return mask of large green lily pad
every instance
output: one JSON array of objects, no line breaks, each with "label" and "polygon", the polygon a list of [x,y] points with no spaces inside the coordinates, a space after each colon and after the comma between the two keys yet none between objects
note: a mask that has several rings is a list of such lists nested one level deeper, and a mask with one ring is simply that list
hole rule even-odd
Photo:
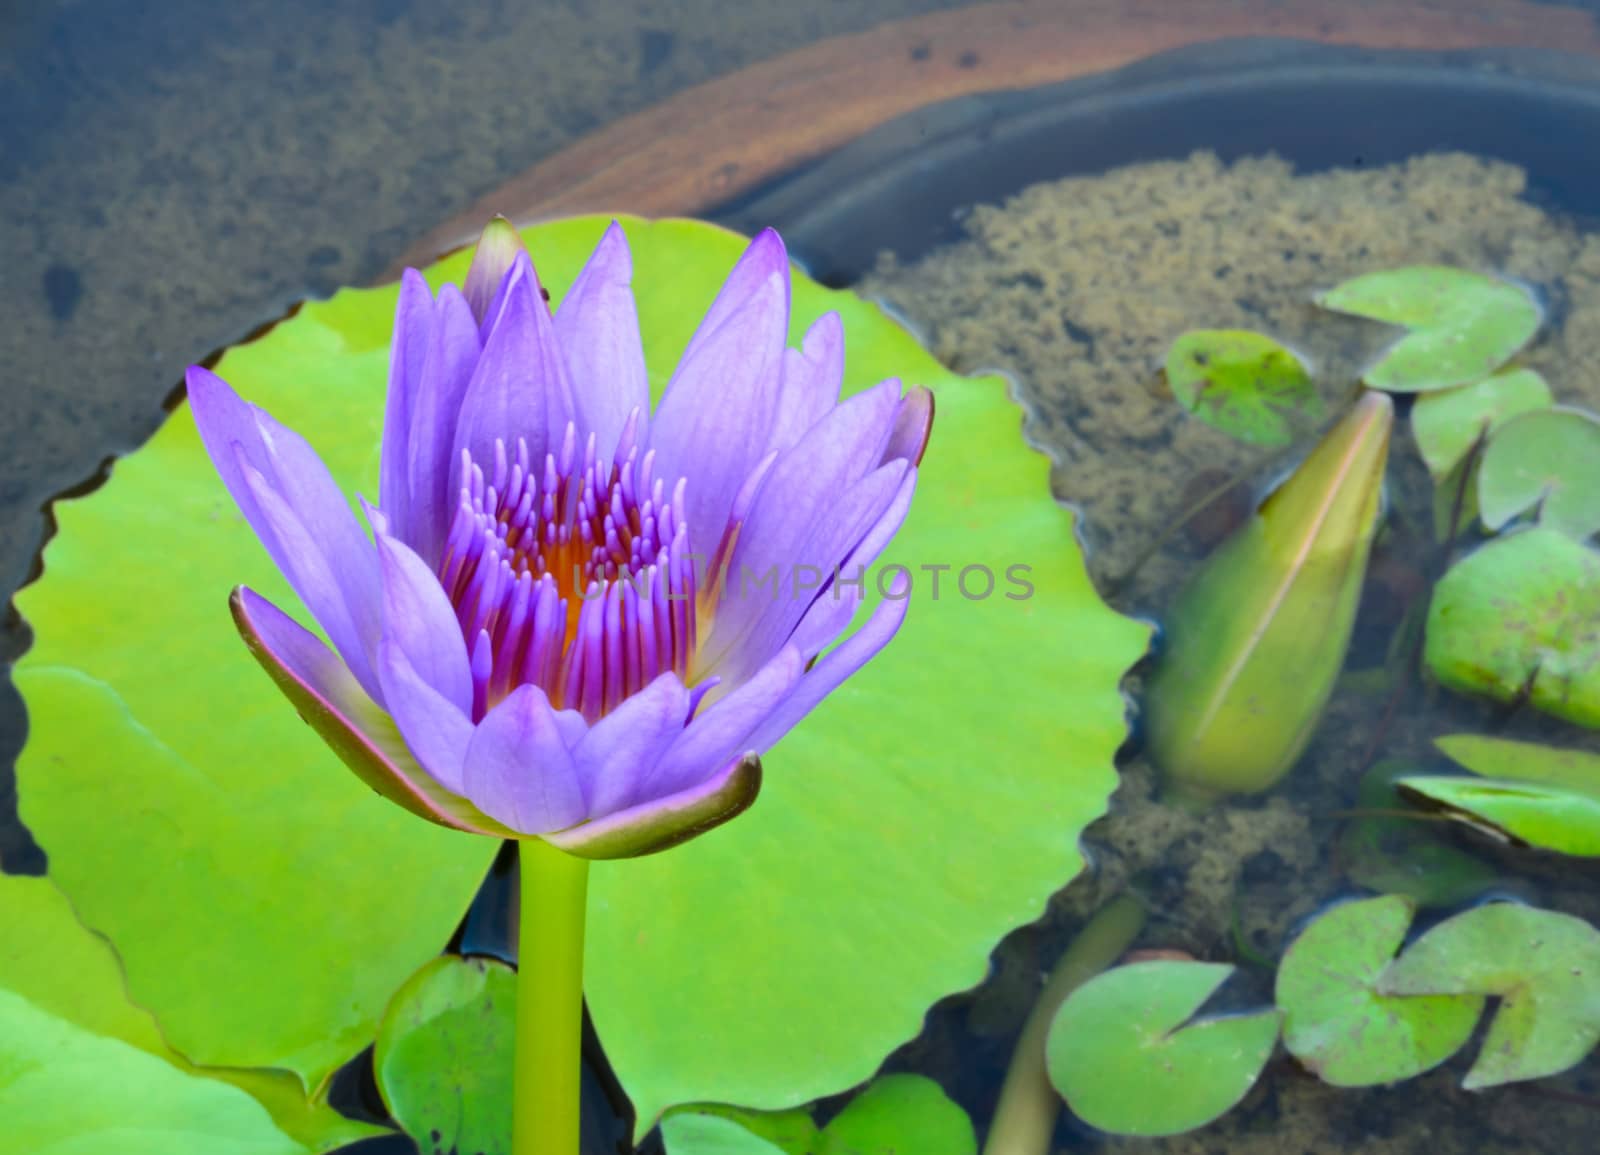
[{"label": "large green lily pad", "polygon": [[1424,658],[1432,674],[1446,687],[1510,702],[1526,701],[1540,710],[1586,726],[1600,726],[1600,553],[1557,531],[1536,527],[1492,541],[1454,565],[1435,588],[1427,618]]},{"label": "large green lily pad", "polygon": [[1411,412],[1412,428],[1419,451],[1434,478],[1444,478],[1464,458],[1476,441],[1522,413],[1550,407],[1553,398],[1548,385],[1538,371],[1522,368],[1501,372],[1470,385],[1424,394],[1418,398]]},{"label": "large green lily pad", "polygon": [[1272,1052],[1278,1036],[1280,1016],[1276,1009],[1190,1021],[1194,1014],[1234,972],[1231,965],[1159,960],[1120,966],[1096,976],[1068,996],[1053,1021],[1046,1045],[1049,1078],[1076,1115],[1097,1128],[1119,1134],[1145,1136],[1173,1135],[1206,1125],[1238,1103],[1255,1083]]},{"label": "large green lily pad", "polygon": [[1176,398],[1190,413],[1221,431],[1249,443],[1285,447],[1293,441],[1297,429],[1321,416],[1321,403],[1306,365],[1291,351],[1265,335],[1245,330],[1197,330],[1184,333],[1171,346],[1165,364],[1166,379]]},{"label": "large green lily pad", "polygon": [[1542,312],[1536,300],[1522,287],[1496,277],[1444,266],[1416,266],[1370,273],[1348,280],[1317,298],[1320,305],[1331,310],[1401,326],[1411,330],[1363,375],[1365,383],[1374,388],[1400,392],[1425,392],[1475,383],[1495,372],[1532,338],[1542,321]]},{"label": "large green lily pad", "polygon": [[1484,455],[1478,478],[1478,501],[1483,521],[1491,530],[1499,528],[1524,511],[1538,507],[1540,525],[1583,539],[1600,530],[1600,417],[1575,408],[1557,407],[1525,413],[1506,422],[1494,435]]},{"label": "large green lily pad", "polygon": [[[1146,646],[1148,628],[1108,611],[1089,584],[1068,514],[1050,498],[1047,460],[1026,448],[1002,381],[953,376],[871,304],[796,278],[794,339],[824,310],[838,309],[847,334],[849,392],[891,375],[933,387],[939,412],[911,517],[885,561],[914,568],[911,614],[894,645],[767,757],[764,795],[749,815],[687,846],[650,859],[596,865],[592,876],[586,993],[601,1038],[646,1125],[673,1103],[715,1101],[781,1109],[864,1081],[892,1047],[916,1034],[932,1001],[980,981],[998,938],[1040,914],[1049,895],[1082,869],[1078,833],[1105,810],[1125,725],[1119,679]],[[238,642],[224,606],[228,588],[242,581],[293,604],[206,462],[187,410],[179,409],[147,449],[120,463],[103,491],[57,507],[62,531],[47,553],[45,577],[18,600],[39,641],[17,670],[33,731],[19,768],[24,814],[49,852],[56,880],[126,959],[130,986],[183,1051],[210,1061],[292,1067],[314,1083],[371,1037],[387,998],[444,942],[495,846],[427,826],[365,791],[296,719]],[[395,287],[342,292],[226,355],[218,372],[308,438],[347,488],[373,493]],[[628,223],[651,380],[659,390],[744,241],[695,222]],[[546,284],[559,298],[607,222],[588,217],[541,226],[526,233]],[[957,571],[982,565],[999,579],[991,597],[972,601],[951,587]],[[429,271],[435,283],[463,275],[463,254]],[[948,565],[936,600],[926,566]],[[1009,568],[1032,585],[1020,601]]]},{"label": "large green lily pad", "polygon": [[1406,898],[1390,895],[1343,904],[1319,917],[1289,946],[1277,975],[1275,998],[1284,1015],[1283,1036],[1286,1049],[1324,1081],[1337,1086],[1374,1086],[1407,1079],[1437,1066],[1457,1051],[1471,1035],[1483,1006],[1482,996],[1462,995],[1402,998],[1381,995],[1374,988],[1400,946],[1412,921],[1412,906]]},{"label": "large green lily pad", "polygon": [[1469,1090],[1556,1074],[1580,1062],[1600,1039],[1600,931],[1572,916],[1509,903],[1495,903],[1468,910],[1434,927],[1414,943],[1382,975],[1377,988],[1383,993],[1404,996],[1449,994],[1496,995],[1501,999],[1476,1061],[1462,1084]]}]

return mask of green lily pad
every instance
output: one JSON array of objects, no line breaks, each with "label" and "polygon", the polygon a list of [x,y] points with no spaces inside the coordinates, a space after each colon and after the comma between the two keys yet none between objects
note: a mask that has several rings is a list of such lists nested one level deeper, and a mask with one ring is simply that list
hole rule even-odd
[{"label": "green lily pad", "polygon": [[[826,309],[840,311],[847,338],[847,393],[893,375],[933,387],[939,414],[909,520],[881,565],[904,564],[914,572],[913,606],[896,642],[767,757],[762,799],[747,816],[695,842],[654,858],[596,865],[591,876],[586,993],[599,1034],[646,1127],[671,1104],[713,1101],[782,1109],[862,1083],[895,1046],[918,1033],[929,1004],[982,979],[992,946],[1083,867],[1076,836],[1104,810],[1117,781],[1111,758],[1126,734],[1120,677],[1145,649],[1149,628],[1107,610],[1089,582],[1068,514],[1050,497],[1048,460],[1027,448],[1002,380],[955,377],[872,304],[795,277],[794,340]],[[130,988],[183,1051],[211,1062],[290,1067],[314,1085],[371,1038],[390,995],[444,942],[496,849],[492,842],[433,828],[373,796],[302,725],[240,645],[226,611],[226,592],[240,581],[294,604],[214,476],[183,407],[144,450],[119,463],[105,488],[61,504],[42,579],[17,599],[38,640],[15,672],[30,713],[30,739],[18,767],[23,814],[49,853],[55,880],[126,961]],[[229,351],[217,370],[245,395],[305,435],[347,490],[374,493],[395,285],[313,302],[257,340]],[[628,223],[647,361],[658,392],[744,240],[695,222]],[[559,298],[607,223],[583,217],[527,231],[545,285]],[[952,587],[966,567],[986,567],[998,580],[991,596],[973,601]],[[462,254],[428,271],[434,283],[464,274]],[[983,570],[969,570],[966,589],[982,591]]]},{"label": "green lily pad", "polygon": [[1539,710],[1587,726],[1600,726],[1600,553],[1554,530],[1536,527],[1488,543],[1454,565],[1436,586],[1429,609],[1424,652],[1426,664],[1439,683],[1458,691],[1482,694],[1504,702],[1525,700]]},{"label": "green lily pad", "polygon": [[1478,474],[1478,500],[1484,525],[1496,530],[1526,510],[1538,507],[1540,525],[1583,540],[1600,529],[1600,418],[1576,408],[1556,407],[1523,414],[1508,421],[1491,438]]},{"label": "green lily pad", "polygon": [[1493,432],[1518,414],[1548,408],[1553,404],[1551,390],[1541,375],[1530,369],[1509,369],[1466,386],[1425,394],[1417,399],[1411,413],[1412,427],[1419,451],[1433,477],[1442,478],[1462,460],[1480,436]]},{"label": "green lily pad", "polygon": [[921,1075],[897,1074],[880,1077],[857,1096],[821,1131],[804,1111],[761,1113],[713,1105],[674,1108],[661,1122],[667,1155],[902,1155],[976,1155],[977,1143],[972,1124],[964,1111],[947,1097],[938,1083]]},{"label": "green lily pad", "polygon": [[1459,734],[1440,737],[1434,740],[1435,746],[1453,760],[1480,776],[1564,786],[1600,795],[1600,755],[1583,750],[1556,747],[1474,734]]},{"label": "green lily pad", "polygon": [[1382,993],[1407,996],[1449,994],[1499,996],[1500,1002],[1477,1059],[1462,1084],[1467,1090],[1538,1078],[1564,1071],[1582,1060],[1600,1039],[1600,932],[1579,918],[1509,903],[1496,903],[1469,910],[1430,929],[1387,969],[1377,985]]},{"label": "green lily pad", "polygon": [[1323,408],[1305,364],[1291,351],[1265,335],[1245,330],[1195,330],[1180,335],[1168,352],[1165,367],[1168,384],[1183,407],[1204,422],[1240,440],[1259,445],[1286,446],[1292,442],[1297,428],[1319,417]]},{"label": "green lily pad", "polygon": [[[266,1109],[277,1129],[297,1143],[295,1150],[327,1151],[387,1131],[337,1114],[319,1095],[308,1097],[299,1080],[287,1071],[197,1067],[169,1046],[151,1015],[128,1000],[123,974],[111,948],[79,922],[64,896],[49,879],[0,874],[0,909],[5,912],[5,934],[0,936],[0,990],[20,996],[40,1012],[95,1037],[124,1044],[169,1063],[179,1074],[214,1079],[250,1095]],[[163,1155],[211,1155],[204,1137],[196,1134],[186,1147],[175,1135]],[[18,1055],[26,1037],[9,1038],[0,1030],[0,1069]],[[125,1064],[118,1049],[95,1049],[109,1064],[99,1077],[110,1079]]]},{"label": "green lily pad", "polygon": [[1411,763],[1387,760],[1376,763],[1363,777],[1357,792],[1357,810],[1369,812],[1352,819],[1341,832],[1337,857],[1351,881],[1372,891],[1406,897],[1420,906],[1455,906],[1479,895],[1498,881],[1498,873],[1489,864],[1439,837],[1429,823],[1383,814],[1403,807],[1393,783],[1418,771]]},{"label": "green lily pad", "polygon": [[374,1071],[379,1091],[394,1120],[416,1141],[423,1152],[471,1152],[480,1155],[502,1155],[510,1151],[515,1023],[516,972],[496,960],[442,956],[426,965],[396,993],[379,1028],[374,1055]]},{"label": "green lily pad", "polygon": [[1541,323],[1542,312],[1536,300],[1523,287],[1492,276],[1442,266],[1417,266],[1360,275],[1319,296],[1318,304],[1333,311],[1402,326],[1411,331],[1364,374],[1364,382],[1371,387],[1396,392],[1426,392],[1470,384],[1491,375],[1529,342]]},{"label": "green lily pad", "polygon": [[1282,1013],[1285,1048],[1323,1081],[1336,1086],[1374,1086],[1406,1079],[1430,1070],[1453,1055],[1471,1036],[1483,1006],[1482,996],[1462,995],[1398,998],[1379,994],[1374,987],[1400,946],[1412,921],[1413,905],[1402,896],[1390,895],[1342,904],[1318,918],[1287,949],[1277,975],[1275,998]]},{"label": "green lily pad", "polygon": [[138,1047],[82,1028],[47,1012],[11,990],[0,988],[0,1112],[7,1149],[32,1155],[73,1155],[92,1152],[114,1152],[118,1155],[305,1155],[307,1150],[277,1128],[265,1108],[241,1090],[220,1081],[189,1075]]},{"label": "green lily pad", "polygon": [[1070,994],[1055,1016],[1046,1044],[1049,1078],[1073,1112],[1090,1125],[1112,1133],[1142,1136],[1172,1135],[1204,1126],[1237,1104],[1256,1082],[1277,1041],[1280,1015],[1275,1009],[1190,1022],[1193,1015],[1235,970],[1229,965],[1162,960],[1121,966],[1098,975]]}]

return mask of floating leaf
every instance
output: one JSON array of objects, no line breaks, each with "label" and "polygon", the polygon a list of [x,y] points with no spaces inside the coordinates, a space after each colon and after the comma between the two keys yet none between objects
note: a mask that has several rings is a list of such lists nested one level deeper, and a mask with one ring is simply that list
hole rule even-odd
[{"label": "floating leaf", "polygon": [[1183,407],[1209,425],[1240,440],[1259,445],[1286,446],[1292,442],[1296,428],[1321,415],[1321,403],[1306,367],[1294,353],[1263,334],[1242,330],[1195,330],[1181,335],[1170,348],[1165,365],[1168,384]]},{"label": "floating leaf", "polygon": [[1223,544],[1185,588],[1167,619],[1167,646],[1146,687],[1147,744],[1153,760],[1178,792],[1202,802],[1223,793],[1260,791],[1269,787],[1288,770],[1308,742],[1343,665],[1378,515],[1393,407],[1387,395],[1367,392],[1238,533]]},{"label": "floating leaf", "polygon": [[1363,777],[1358,790],[1356,807],[1363,812],[1346,824],[1340,835],[1337,857],[1351,881],[1370,890],[1403,896],[1422,906],[1455,906],[1476,896],[1498,882],[1498,874],[1489,864],[1440,838],[1427,822],[1384,814],[1402,807],[1393,782],[1416,772],[1417,768],[1409,763],[1387,760],[1376,763]]},{"label": "floating leaf", "polygon": [[112,1152],[116,1155],[305,1155],[306,1149],[278,1129],[263,1106],[239,1089],[217,1080],[189,1075],[145,1051],[115,1039],[93,1033],[45,1011],[11,990],[0,989],[0,1111],[7,1150],[35,1155]]},{"label": "floating leaf", "polygon": [[1504,702],[1526,701],[1542,711],[1587,726],[1600,726],[1600,553],[1555,531],[1538,527],[1489,542],[1453,566],[1435,588],[1428,615],[1424,655],[1427,666],[1441,684],[1458,691],[1483,694]]},{"label": "floating leaf", "polygon": [[1412,904],[1402,896],[1390,895],[1342,904],[1316,919],[1286,950],[1276,979],[1276,1002],[1282,1013],[1285,1048],[1323,1081],[1338,1086],[1374,1086],[1413,1077],[1443,1063],[1469,1039],[1482,1010],[1483,998],[1469,994],[1396,999],[1376,992],[1375,984],[1393,959],[1412,921]]},{"label": "floating leaf", "polygon": [[1531,369],[1509,369],[1469,385],[1420,395],[1410,414],[1417,447],[1433,478],[1442,478],[1461,462],[1478,438],[1494,431],[1518,414],[1551,407],[1552,394],[1542,375]]},{"label": "floating leaf", "polygon": [[1563,748],[1473,734],[1459,734],[1437,738],[1434,743],[1444,754],[1479,776],[1558,785],[1600,794],[1600,755],[1583,750]]},{"label": "floating leaf", "polygon": [[1551,1075],[1577,1064],[1600,1039],[1600,933],[1579,918],[1509,903],[1496,903],[1469,910],[1436,926],[1411,945],[1380,979],[1378,988],[1382,993],[1407,996],[1445,994],[1497,995],[1501,1000],[1475,1063],[1462,1084],[1469,1090]]},{"label": "floating leaf", "polygon": [[374,1072],[380,1093],[394,1120],[416,1141],[423,1152],[455,1152],[496,1155],[510,1151],[515,1020],[516,972],[499,961],[446,955],[427,964],[395,994],[379,1029],[374,1056]]},{"label": "floating leaf", "polygon": [[1234,971],[1230,965],[1161,960],[1124,965],[1102,973],[1073,992],[1059,1009],[1046,1043],[1049,1077],[1075,1114],[1091,1125],[1113,1133],[1144,1136],[1172,1135],[1204,1126],[1234,1106],[1254,1084],[1274,1048],[1280,1017],[1275,1009],[1190,1022],[1192,1016]]},{"label": "floating leaf", "polygon": [[760,1113],[713,1105],[678,1108],[668,1113],[661,1126],[668,1155],[847,1155],[976,1155],[977,1145],[973,1127],[965,1112],[948,1098],[937,1083],[921,1075],[895,1074],[877,1078],[820,1132],[805,1111]]},{"label": "floating leaf", "polygon": [[[327,1151],[387,1131],[339,1115],[319,1096],[308,1097],[299,1080],[287,1071],[197,1068],[168,1045],[152,1015],[129,1002],[122,973],[111,949],[79,922],[64,896],[49,879],[0,874],[0,910],[5,911],[5,933],[0,936],[0,989],[20,996],[40,1012],[93,1035],[133,1047],[168,1063],[180,1074],[207,1077],[239,1088],[264,1106],[280,1130],[308,1150]],[[188,1147],[172,1135],[164,1155],[211,1155],[204,1136],[194,1135]],[[125,1062],[119,1049],[94,1050],[109,1064],[97,1075],[87,1069],[84,1077],[115,1078]],[[0,1068],[20,1057],[26,1037],[9,1038],[0,1030]]]},{"label": "floating leaf", "polygon": [[1371,387],[1399,392],[1425,392],[1469,384],[1486,378],[1524,347],[1538,329],[1542,315],[1538,303],[1524,288],[1499,278],[1448,267],[1416,266],[1358,276],[1319,296],[1318,303],[1331,310],[1406,327],[1411,331],[1366,372],[1364,382]]},{"label": "floating leaf", "polygon": [[[998,938],[1028,920],[1083,866],[1075,835],[1103,812],[1117,781],[1111,758],[1126,734],[1120,677],[1145,649],[1148,628],[1107,610],[1089,582],[1068,514],[1050,496],[1047,459],[1027,448],[1002,380],[955,377],[872,304],[795,277],[793,340],[823,311],[838,309],[846,331],[848,392],[893,375],[932,386],[940,409],[910,518],[881,564],[911,567],[914,602],[896,643],[768,756],[761,802],[737,822],[667,855],[593,868],[585,994],[601,1038],[646,1127],[671,1104],[717,1100],[778,1109],[835,1093],[868,1078],[892,1048],[915,1035],[934,1000],[979,982]],[[447,940],[496,849],[495,843],[429,827],[365,791],[296,718],[240,645],[226,611],[226,591],[239,582],[294,603],[217,480],[182,407],[144,450],[120,462],[101,491],[60,504],[42,579],[17,598],[37,641],[15,671],[30,714],[30,738],[18,767],[22,809],[77,910],[121,952],[134,1000],[153,1009],[180,1048],[211,1061],[293,1068],[314,1085],[371,1039],[389,996]],[[218,370],[244,394],[308,437],[344,491],[374,493],[395,285],[312,302],[261,338],[228,352]],[[702,223],[628,221],[647,362],[658,393],[745,241]],[[559,298],[608,222],[584,217],[527,231],[545,285]],[[463,275],[464,253],[428,271],[434,284]]]},{"label": "floating leaf", "polygon": [[1600,529],[1600,418],[1576,408],[1558,407],[1523,414],[1508,421],[1496,432],[1485,451],[1478,477],[1478,500],[1484,525],[1496,530],[1523,512],[1538,506],[1540,525],[1582,540]]}]

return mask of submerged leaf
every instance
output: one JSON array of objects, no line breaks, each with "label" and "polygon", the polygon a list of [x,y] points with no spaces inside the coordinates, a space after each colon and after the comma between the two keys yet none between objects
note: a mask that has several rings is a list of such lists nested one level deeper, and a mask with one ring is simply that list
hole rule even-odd
[{"label": "submerged leaf", "polygon": [[1443,478],[1464,458],[1478,438],[1491,433],[1520,413],[1549,408],[1553,402],[1549,386],[1537,371],[1519,368],[1503,371],[1478,382],[1456,388],[1424,394],[1417,399],[1410,416],[1418,449],[1433,478]]},{"label": "submerged leaf", "polygon": [[1167,620],[1168,645],[1148,684],[1145,704],[1150,755],[1176,789],[1200,802],[1224,793],[1264,791],[1288,770],[1308,742],[1343,665],[1378,514],[1393,408],[1385,394],[1366,393],[1252,518],[1209,559],[1179,597]]},{"label": "submerged leaf", "polygon": [[1417,266],[1360,275],[1319,296],[1318,303],[1331,310],[1406,327],[1410,332],[1386,352],[1364,375],[1364,383],[1373,388],[1399,392],[1421,392],[1462,386],[1486,378],[1518,352],[1535,334],[1543,317],[1538,303],[1524,288],[1499,278],[1449,267]]},{"label": "submerged leaf", "polygon": [[1428,822],[1385,814],[1402,806],[1393,783],[1417,771],[1410,763],[1387,760],[1376,763],[1363,777],[1358,790],[1356,806],[1362,813],[1353,818],[1340,833],[1337,857],[1351,881],[1372,891],[1403,896],[1422,906],[1455,906],[1480,894],[1498,881],[1498,873],[1487,863],[1442,839]]},{"label": "submerged leaf", "polygon": [[1448,994],[1497,995],[1501,1000],[1477,1059],[1462,1085],[1470,1090],[1555,1074],[1579,1063],[1600,1038],[1600,933],[1580,918],[1509,903],[1493,903],[1464,912],[1429,930],[1386,970],[1377,987],[1382,993],[1407,996]]},{"label": "submerged leaf", "polygon": [[1478,477],[1478,500],[1484,525],[1497,530],[1522,512],[1538,507],[1540,525],[1582,540],[1600,529],[1600,417],[1570,407],[1556,407],[1523,414],[1508,421],[1495,434],[1485,451]]},{"label": "submerged leaf", "polygon": [[1441,684],[1458,691],[1483,694],[1504,702],[1526,701],[1542,711],[1587,726],[1600,726],[1600,553],[1554,530],[1529,529],[1488,543],[1453,566],[1435,588],[1428,616],[1424,654],[1428,668]]},{"label": "submerged leaf", "polygon": [[1090,1125],[1117,1134],[1152,1136],[1176,1134],[1206,1125],[1230,1109],[1251,1089],[1272,1052],[1278,1035],[1279,1013],[1273,1010],[1190,1021],[1194,1014],[1234,971],[1230,965],[1161,960],[1124,965],[1099,975],[1074,991],[1058,1011],[1047,1041],[1048,1075],[1073,1112]]},{"label": "submerged leaf", "polygon": [[1538,744],[1473,734],[1459,734],[1437,738],[1434,743],[1444,754],[1479,776],[1565,786],[1600,795],[1600,754],[1583,750],[1553,747]]},{"label": "submerged leaf", "polygon": [[392,1117],[425,1151],[432,1149],[494,1155],[510,1152],[516,985],[515,971],[496,960],[445,955],[427,964],[395,994],[379,1029],[373,1060],[377,1086]]},{"label": "submerged leaf", "polygon": [[1214,428],[1251,444],[1289,446],[1297,426],[1321,416],[1321,404],[1310,376],[1301,360],[1291,351],[1265,335],[1245,330],[1194,330],[1179,336],[1170,349],[1164,366],[1168,384],[1183,407]]},{"label": "submerged leaf", "polygon": [[1413,1077],[1444,1062],[1470,1038],[1484,1001],[1476,995],[1447,995],[1412,998],[1390,997],[1377,993],[1376,984],[1403,941],[1412,920],[1412,907],[1404,897],[1388,895],[1344,904],[1320,916],[1293,943],[1282,958],[1276,982],[1276,1003],[1284,1015],[1283,1038],[1288,1051],[1327,1083],[1338,1086],[1374,1086]]}]

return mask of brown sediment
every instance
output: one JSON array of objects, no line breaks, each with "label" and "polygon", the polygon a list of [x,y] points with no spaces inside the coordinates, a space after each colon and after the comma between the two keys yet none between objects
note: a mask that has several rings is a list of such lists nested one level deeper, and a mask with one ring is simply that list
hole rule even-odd
[{"label": "brown sediment", "polygon": [[693,88],[598,131],[513,178],[416,242],[388,275],[471,240],[488,217],[499,212],[520,223],[580,212],[628,212],[651,216],[695,215],[846,143],[880,124],[929,104],[975,93],[1022,89],[1110,70],[1157,53],[1196,44],[1241,37],[1283,37],[1343,46],[1439,51],[1518,46],[1600,54],[1600,27],[1591,13],[1524,0],[1433,0],[1409,5],[1382,0],[1009,0],[893,22],[865,32],[825,40]]}]

